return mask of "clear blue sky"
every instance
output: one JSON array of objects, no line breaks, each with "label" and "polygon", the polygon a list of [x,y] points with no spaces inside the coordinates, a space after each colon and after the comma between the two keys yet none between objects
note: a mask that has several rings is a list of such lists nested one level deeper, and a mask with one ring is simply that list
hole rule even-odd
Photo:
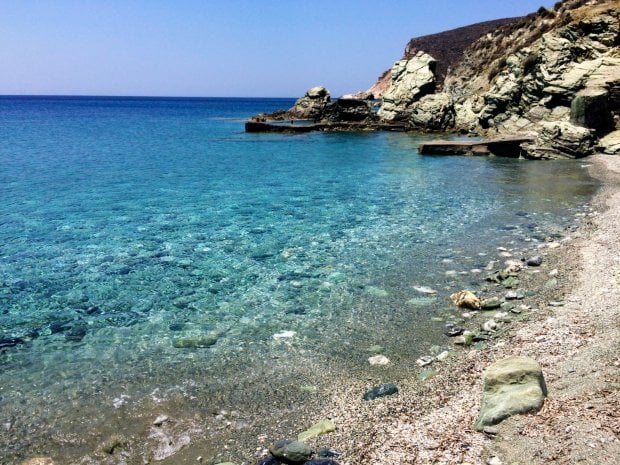
[{"label": "clear blue sky", "polygon": [[487,20],[528,14],[541,6],[552,7],[554,0],[227,0],[0,0],[0,94],[128,95],[187,96],[298,96],[314,85],[325,85],[334,96],[368,88],[382,71],[390,67],[402,54],[406,43],[411,38]]}]

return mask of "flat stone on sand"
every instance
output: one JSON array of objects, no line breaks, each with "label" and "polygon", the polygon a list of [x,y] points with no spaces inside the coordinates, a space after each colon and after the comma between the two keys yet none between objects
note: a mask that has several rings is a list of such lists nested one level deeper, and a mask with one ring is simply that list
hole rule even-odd
[{"label": "flat stone on sand", "polygon": [[511,357],[496,362],[488,367],[483,373],[484,388],[480,415],[475,425],[476,431],[482,431],[485,426],[494,425],[513,415],[536,411],[542,407],[547,391],[541,368],[537,361],[528,357]]}]

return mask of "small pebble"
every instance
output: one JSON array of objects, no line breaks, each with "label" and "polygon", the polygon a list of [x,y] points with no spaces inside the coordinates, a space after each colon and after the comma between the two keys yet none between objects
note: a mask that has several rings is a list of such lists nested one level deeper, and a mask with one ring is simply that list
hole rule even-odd
[{"label": "small pebble", "polygon": [[381,355],[377,355],[368,358],[368,362],[372,365],[387,365],[391,362],[390,361],[387,356]]},{"label": "small pebble", "polygon": [[153,421],[153,425],[157,426],[161,426],[161,425],[169,420],[169,417],[165,415],[160,415]]},{"label": "small pebble", "polygon": [[433,358],[429,356],[423,356],[416,360],[416,364],[421,367],[423,367],[429,365],[433,362]]}]

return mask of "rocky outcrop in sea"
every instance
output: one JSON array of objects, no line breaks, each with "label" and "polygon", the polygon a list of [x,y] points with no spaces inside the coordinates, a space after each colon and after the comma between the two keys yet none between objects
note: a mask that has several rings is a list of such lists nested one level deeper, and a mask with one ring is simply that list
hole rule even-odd
[{"label": "rocky outcrop in sea", "polygon": [[[533,140],[520,145],[520,156],[534,159],[579,158],[597,151],[612,154],[620,154],[620,13],[615,0],[565,0],[549,10],[542,7],[527,17],[501,21],[496,29],[486,33],[465,48],[460,59],[450,56],[450,67],[425,50],[415,50],[415,44],[425,44],[411,40],[403,57],[367,91],[331,101],[328,91],[322,87],[311,88],[291,109],[269,115],[258,115],[265,121],[281,119],[311,119],[318,123],[331,123],[316,129],[399,129],[423,132],[448,132],[496,137],[527,133]],[[381,88],[380,100],[375,100],[371,90]],[[454,37],[448,30],[445,37]]]}]

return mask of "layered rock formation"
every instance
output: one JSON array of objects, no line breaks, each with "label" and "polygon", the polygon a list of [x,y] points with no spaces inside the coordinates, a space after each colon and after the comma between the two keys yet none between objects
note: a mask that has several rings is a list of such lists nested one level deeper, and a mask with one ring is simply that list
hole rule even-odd
[{"label": "layered rock formation", "polygon": [[[580,157],[591,154],[600,136],[602,150],[617,154],[617,137],[602,137],[614,130],[619,118],[620,60],[620,13],[618,0],[593,1],[567,0],[551,11],[542,8],[536,13],[485,35],[465,50],[459,63],[449,70],[444,81],[437,84],[436,59],[420,50],[409,60],[399,60],[392,69],[390,87],[384,94],[379,116],[385,121],[404,120],[412,130],[475,132],[479,134],[529,132],[538,136],[538,140],[524,148],[523,155],[532,158]],[[439,93],[432,93],[432,85],[444,90]],[[428,76],[432,71],[435,79]]]},{"label": "layered rock formation", "polygon": [[[322,87],[311,88],[290,110],[268,115],[267,119],[310,119],[323,123],[321,130],[349,128],[388,129],[453,132],[499,136],[521,134],[531,135],[534,141],[522,144],[520,155],[531,158],[575,158],[588,155],[596,149],[608,153],[620,153],[620,0],[566,0],[557,3],[553,10],[542,8],[526,17],[479,24],[435,35],[433,40],[412,39],[406,48],[405,55],[368,91],[332,102],[328,91]],[[382,94],[379,111],[374,111],[368,98]],[[460,30],[469,30],[469,34],[451,49],[449,45],[458,39]]]},{"label": "layered rock formation", "polygon": [[[427,53],[437,60],[435,71],[438,83],[441,84],[445,78],[449,69],[460,60],[466,48],[483,35],[503,25],[513,23],[522,18],[506,18],[474,24],[439,33],[413,38],[406,44],[402,60],[410,60],[420,51]],[[376,99],[380,98],[389,90],[392,78],[392,73],[389,69],[384,71],[373,86],[365,92],[354,94],[360,98],[371,96]]]},{"label": "layered rock formation", "polygon": [[288,110],[288,115],[290,118],[303,119],[318,119],[326,106],[331,100],[330,92],[324,87],[320,86],[316,86],[308,90],[303,97],[299,98],[291,109]]},{"label": "layered rock formation", "polygon": [[434,91],[436,82],[435,71],[436,60],[428,54],[423,52],[419,52],[410,59],[397,61],[391,71],[391,85],[389,89],[383,96],[383,101],[378,116],[385,121],[399,121],[406,120],[411,112],[413,103],[417,101],[422,97]]}]

